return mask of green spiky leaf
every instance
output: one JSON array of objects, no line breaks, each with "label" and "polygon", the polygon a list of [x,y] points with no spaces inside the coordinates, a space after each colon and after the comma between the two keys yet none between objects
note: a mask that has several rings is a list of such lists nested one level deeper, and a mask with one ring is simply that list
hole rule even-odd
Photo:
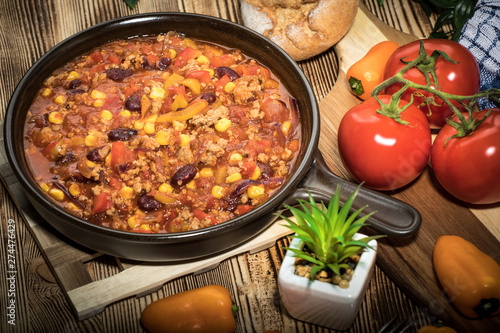
[{"label": "green spiky leaf", "polygon": [[298,207],[286,206],[295,218],[295,222],[288,217],[281,216],[289,225],[284,225],[294,232],[293,237],[299,239],[304,243],[308,250],[284,247],[289,250],[297,257],[307,261],[311,264],[311,279],[321,270],[328,269],[340,276],[340,268],[348,268],[347,264],[343,263],[346,259],[356,254],[360,254],[367,249],[373,248],[367,243],[384,235],[365,237],[357,240],[353,238],[360,228],[367,225],[366,221],[373,213],[361,215],[366,206],[351,213],[351,209],[362,183],[353,191],[342,206],[340,202],[341,185],[339,181],[335,192],[330,199],[327,208],[323,202],[319,205],[315,202],[313,197],[309,192],[307,200],[298,200]]}]

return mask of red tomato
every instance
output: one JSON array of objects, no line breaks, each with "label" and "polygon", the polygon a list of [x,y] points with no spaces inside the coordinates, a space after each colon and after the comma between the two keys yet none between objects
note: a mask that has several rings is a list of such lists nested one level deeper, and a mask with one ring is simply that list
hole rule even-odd
[{"label": "red tomato", "polygon": [[[457,42],[451,40],[437,39],[425,39],[424,42],[424,47],[428,55],[431,55],[434,50],[440,50],[445,52],[456,64],[449,62],[440,56],[436,61],[436,73],[440,90],[446,93],[465,96],[472,95],[480,91],[480,74],[477,61],[469,50]],[[412,88],[408,88],[402,96],[403,100],[411,100],[411,94],[413,94],[415,104],[427,115],[431,128],[440,128],[446,123],[445,119],[453,115],[451,109],[440,98],[432,96],[430,93],[421,91],[417,93]],[[420,39],[398,48],[389,59],[385,68],[384,79],[385,80],[393,76],[401,70],[406,64],[400,61],[402,58],[405,62],[409,62],[418,58],[420,47]],[[426,85],[426,80],[424,75],[418,68],[412,68],[404,73],[403,77],[417,84]],[[401,88],[401,84],[396,84],[386,88],[385,93],[389,94],[393,94]],[[431,102],[433,102],[437,105],[430,105],[430,111],[422,96],[423,95]],[[457,101],[451,102],[464,111]],[[436,89],[434,82],[431,77],[431,87]]]},{"label": "red tomato", "polygon": [[112,143],[111,150],[111,166],[117,170],[118,172],[120,167],[126,167],[136,159],[136,154],[132,151],[128,150],[123,142],[119,141]]},{"label": "red tomato", "polygon": [[[447,124],[441,129],[434,142],[431,154],[431,164],[435,175],[440,184],[453,196],[465,202],[476,204],[487,204],[500,202],[500,109],[492,109],[491,114],[476,129],[472,134],[459,138],[452,138],[444,145],[446,140],[457,133],[456,129]],[[487,110],[475,113],[478,119],[483,119]],[[452,120],[457,120],[456,115]],[[468,114],[464,114],[467,119]]]},{"label": "red tomato", "polygon": [[[366,186],[378,190],[393,190],[409,184],[422,172],[427,163],[431,148],[431,138],[430,127],[424,114],[417,107],[411,105],[401,113],[401,119],[410,125],[403,125],[388,117],[375,112],[381,107],[375,98],[371,97],[362,103],[350,109],[341,120],[338,133],[338,142],[340,154],[344,165],[356,181],[360,182],[364,181]],[[388,104],[391,97],[386,95],[378,95],[382,102]],[[406,105],[410,102],[402,100],[398,106]]]},{"label": "red tomato", "polygon": [[110,199],[108,194],[104,192],[102,192],[99,194],[94,196],[93,204],[92,213],[95,214],[102,212],[112,207],[112,203]]}]

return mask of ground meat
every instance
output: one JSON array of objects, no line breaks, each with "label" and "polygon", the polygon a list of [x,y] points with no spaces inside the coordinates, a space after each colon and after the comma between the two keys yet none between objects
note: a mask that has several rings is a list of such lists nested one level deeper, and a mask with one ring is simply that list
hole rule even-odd
[{"label": "ground meat", "polygon": [[191,124],[195,126],[212,126],[216,124],[219,119],[228,117],[228,110],[225,106],[221,106],[214,109],[212,109],[208,110],[205,114],[199,114],[194,116],[190,121]]},{"label": "ground meat", "polygon": [[236,85],[232,93],[234,97],[235,104],[244,104],[250,101],[254,98],[254,92],[261,90],[259,79],[257,76],[244,76],[234,81],[235,85]]}]

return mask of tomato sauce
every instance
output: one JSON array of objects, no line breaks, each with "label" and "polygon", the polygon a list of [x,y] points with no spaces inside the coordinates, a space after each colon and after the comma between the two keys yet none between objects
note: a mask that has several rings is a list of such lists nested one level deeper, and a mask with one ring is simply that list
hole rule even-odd
[{"label": "tomato sauce", "polygon": [[40,187],[55,203],[74,215],[90,222],[118,230],[152,233],[178,232],[202,228],[222,223],[254,209],[270,198],[285,182],[294,165],[300,144],[300,120],[295,101],[277,77],[267,68],[237,50],[170,32],[153,37],[140,37],[110,42],[78,58],[55,71],[45,82],[30,108],[26,119],[24,148],[34,176]]}]

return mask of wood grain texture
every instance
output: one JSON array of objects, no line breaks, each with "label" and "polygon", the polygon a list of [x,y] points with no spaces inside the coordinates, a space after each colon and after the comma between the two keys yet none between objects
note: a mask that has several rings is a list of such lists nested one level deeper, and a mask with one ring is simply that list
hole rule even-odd
[{"label": "wood grain texture", "polygon": [[[323,328],[297,321],[290,317],[280,302],[277,290],[276,278],[284,252],[282,248],[288,241],[284,238],[270,248],[253,254],[247,253],[225,260],[213,270],[199,274],[191,274],[169,281],[158,291],[139,297],[131,297],[112,304],[96,316],[80,321],[75,318],[71,305],[60,288],[50,276],[37,274],[37,268],[45,263],[38,242],[51,242],[53,239],[34,240],[5,187],[0,185],[0,314],[0,332],[143,332],[139,320],[142,309],[154,300],[182,291],[214,283],[227,287],[239,307],[237,332],[261,332],[274,329],[284,332],[335,332]],[[81,30],[109,19],[139,13],[162,11],[188,11],[220,17],[240,23],[238,0],[193,1],[189,0],[140,0],[138,7],[131,11],[122,0],[75,0],[71,1],[41,0],[0,0],[0,107],[2,118],[10,96],[21,77],[41,55],[63,39]],[[349,332],[373,332],[394,315],[407,319],[417,327],[429,322],[431,304],[415,303],[413,295],[428,292],[425,288],[410,290],[400,289],[393,281],[411,280],[412,285],[421,283],[429,274],[422,276],[422,269],[429,272],[429,262],[417,257],[417,253],[429,253],[430,247],[420,249],[414,245],[417,240],[382,244],[378,265],[373,276],[358,317]],[[417,3],[407,0],[386,0],[384,7],[379,7],[376,0],[362,0],[369,10],[391,27],[421,37],[428,35],[435,17],[427,18]],[[344,73],[338,71],[339,61],[333,48],[322,54],[299,65],[313,85],[313,90],[320,101],[327,97],[337,81],[341,83]],[[473,220],[473,214],[458,204],[454,205],[458,211],[444,217],[430,205],[451,201],[441,192],[436,200],[435,196],[423,197],[409,190],[393,194],[405,201],[421,203],[420,210],[429,221],[438,221],[443,218],[459,225],[464,221]],[[116,275],[127,266],[106,255],[93,259],[92,253],[75,251],[72,256],[81,256],[85,272],[82,279],[97,281]],[[7,246],[9,238],[8,228],[9,220],[15,221],[16,326],[9,325],[4,314],[8,299],[3,291],[8,290]],[[328,154],[326,160],[335,172],[346,177],[335,155]],[[415,246],[416,255],[406,256],[389,252],[403,246]],[[320,150],[327,149],[334,129],[322,133]],[[485,235],[485,229],[469,230],[467,226],[461,226],[459,233]],[[417,181],[432,182],[432,178],[428,171]],[[432,235],[418,234],[418,241],[429,241]],[[390,277],[383,271],[395,266]],[[118,286],[125,289],[135,282],[128,282]],[[332,127],[340,119],[333,119],[327,127]],[[421,262],[419,267],[412,264],[419,258]],[[348,100],[343,94],[335,97]],[[432,295],[439,295],[437,288]],[[412,327],[409,332],[417,331]],[[480,208],[475,214],[481,214]]]}]

